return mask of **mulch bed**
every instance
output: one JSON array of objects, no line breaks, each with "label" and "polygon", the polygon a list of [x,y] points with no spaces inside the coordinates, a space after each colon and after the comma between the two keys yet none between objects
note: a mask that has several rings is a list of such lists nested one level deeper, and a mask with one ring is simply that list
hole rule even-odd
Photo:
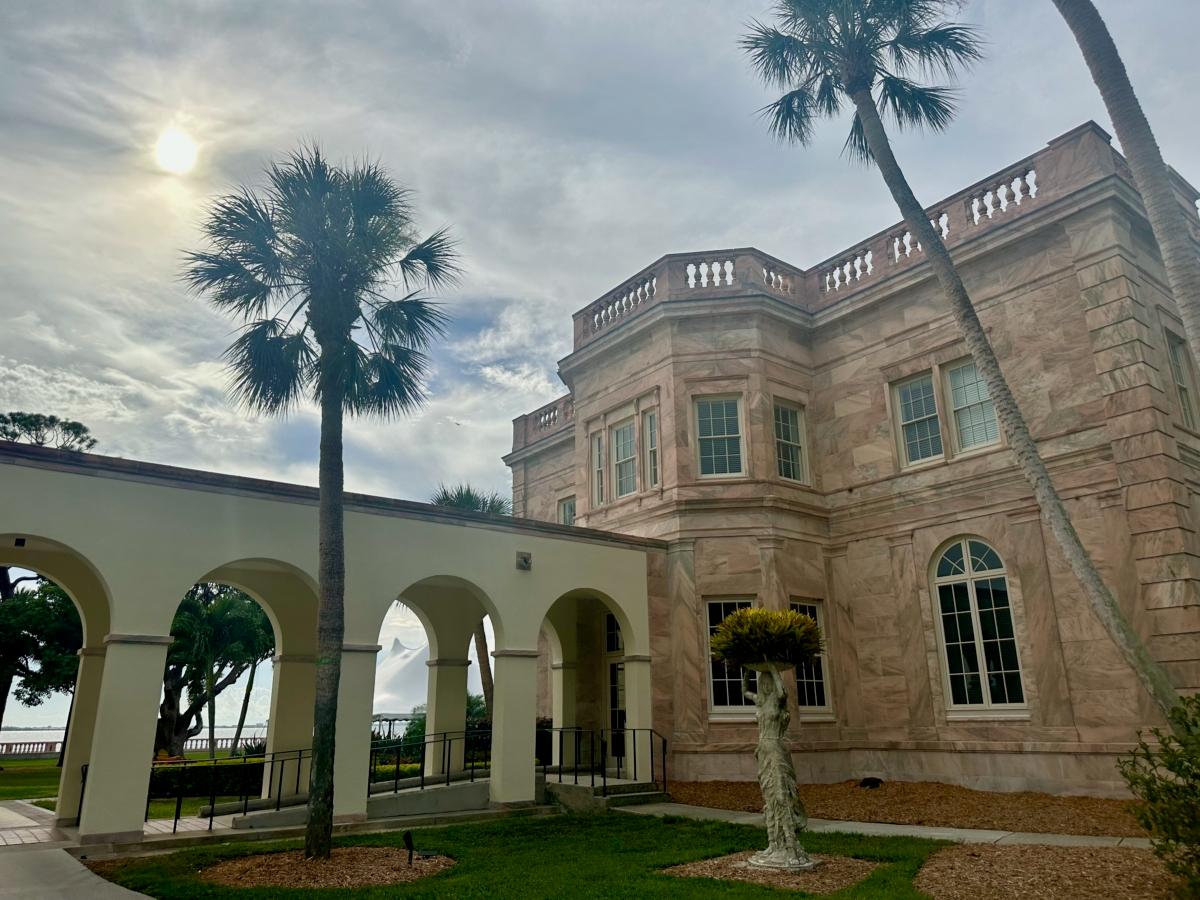
[{"label": "mulch bed", "polygon": [[1151,851],[1124,847],[1102,848],[1020,845],[959,845],[936,853],[924,864],[914,882],[916,888],[937,900],[975,900],[982,897],[997,900],[1151,900],[1171,897],[1175,882]]},{"label": "mulch bed", "polygon": [[[885,782],[877,789],[860,788],[855,780],[840,783],[801,785],[798,792],[811,818],[1044,833],[1146,837],[1129,810],[1132,801],[1076,796],[1059,796],[1033,792],[1007,793],[978,791],[947,784],[924,782]],[[759,812],[763,807],[757,782],[670,782],[669,793],[675,802],[715,808]]]},{"label": "mulch bed", "polygon": [[675,866],[661,870],[664,874],[681,877],[703,877],[752,883],[779,889],[805,892],[813,894],[826,894],[841,890],[857,883],[868,877],[878,864],[863,860],[837,856],[815,857],[822,862],[814,869],[802,872],[790,872],[748,867],[745,862],[757,851],[747,851],[721,857]]},{"label": "mulch bed", "polygon": [[305,859],[302,851],[294,851],[254,854],[226,860],[204,869],[198,874],[202,880],[229,887],[332,888],[353,888],[390,885],[411,882],[436,874],[454,865],[454,860],[440,856],[414,859],[412,866],[407,864],[407,851],[389,848],[369,847],[335,848],[329,860]]}]

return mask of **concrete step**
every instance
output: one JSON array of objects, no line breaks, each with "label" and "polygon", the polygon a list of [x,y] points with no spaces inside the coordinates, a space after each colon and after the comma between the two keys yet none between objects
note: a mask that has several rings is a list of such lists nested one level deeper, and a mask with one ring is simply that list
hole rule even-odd
[{"label": "concrete step", "polygon": [[600,798],[605,808],[623,807],[668,802],[669,798],[667,794],[661,791],[644,791],[640,792],[630,792],[615,794],[611,794],[606,798]]}]

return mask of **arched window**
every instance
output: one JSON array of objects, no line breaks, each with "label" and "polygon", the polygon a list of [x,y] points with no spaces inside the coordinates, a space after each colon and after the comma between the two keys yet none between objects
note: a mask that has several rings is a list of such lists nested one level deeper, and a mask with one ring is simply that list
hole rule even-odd
[{"label": "arched window", "polygon": [[934,575],[950,706],[968,708],[1010,707],[1024,704],[1025,700],[1004,563],[994,549],[978,539],[962,538],[949,545],[937,560]]}]

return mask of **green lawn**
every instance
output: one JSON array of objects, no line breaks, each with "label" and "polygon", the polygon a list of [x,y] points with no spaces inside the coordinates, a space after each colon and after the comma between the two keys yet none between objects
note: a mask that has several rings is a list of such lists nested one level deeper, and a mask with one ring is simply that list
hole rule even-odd
[{"label": "green lawn", "polygon": [[54,759],[46,760],[21,760],[0,762],[0,800],[25,799],[52,797],[57,794],[59,778],[59,770]]},{"label": "green lawn", "polygon": [[[210,885],[195,879],[197,869],[223,858],[301,846],[296,842],[262,844],[230,844],[130,860],[109,875],[121,885],[166,900],[191,900],[195,898],[440,897],[526,900],[530,898],[627,898],[631,897],[760,898],[781,897],[780,892],[756,886],[702,879],[682,879],[658,874],[658,869],[675,864],[765,846],[765,832],[757,828],[674,818],[661,819],[611,812],[606,814],[512,819],[415,831],[416,849],[449,855],[458,862],[451,870],[415,884],[361,890],[289,891],[274,889],[233,889]],[[803,844],[813,853],[855,856],[884,863],[867,880],[848,890],[829,896],[837,898],[923,898],[910,884],[925,858],[944,844],[930,840],[807,833]],[[402,846],[401,832],[338,838],[337,845]]]},{"label": "green lawn", "polygon": [[[174,819],[176,801],[172,799],[157,799],[150,802],[148,813],[148,819]],[[180,812],[181,817],[197,816],[201,808],[209,804],[209,797],[185,797],[181,805]],[[52,811],[56,810],[56,800],[36,800],[33,805]],[[241,797],[216,797],[216,803],[240,801]]]}]

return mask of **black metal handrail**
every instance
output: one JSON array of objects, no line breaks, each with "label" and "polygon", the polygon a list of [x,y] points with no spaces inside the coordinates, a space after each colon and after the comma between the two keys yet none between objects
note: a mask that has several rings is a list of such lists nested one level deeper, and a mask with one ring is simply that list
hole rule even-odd
[{"label": "black metal handrail", "polygon": [[[463,768],[469,781],[474,782],[478,770],[490,766],[491,728],[470,728],[464,731],[438,732],[407,740],[381,741],[372,744],[368,772],[368,792],[378,785],[392,780],[392,793],[402,790],[400,782],[416,776],[418,788],[424,790],[428,783],[451,784],[455,774],[455,746],[461,743],[463,754]],[[416,763],[417,775],[402,776],[400,767]],[[379,779],[377,775],[380,769],[385,770],[390,764],[393,768],[392,779]],[[436,766],[429,772],[431,759],[438,761]]]},{"label": "black metal handrail", "polygon": [[[629,779],[636,782],[643,776],[648,775],[647,781],[660,786],[665,794],[667,787],[667,739],[651,728],[585,729],[576,726],[540,728],[543,733],[550,732],[552,748],[557,743],[557,766],[546,759],[540,760],[544,779],[551,770],[555,770],[561,783],[569,770],[574,784],[580,784],[580,774],[595,789],[598,773],[602,796],[608,796],[608,780],[610,769],[617,779]],[[648,751],[639,760],[638,743],[648,739]],[[569,766],[563,764],[567,749],[571,750],[571,762]],[[587,750],[587,760],[581,760],[585,746]],[[656,755],[660,763],[656,768]],[[628,752],[632,743],[632,753]]]}]

